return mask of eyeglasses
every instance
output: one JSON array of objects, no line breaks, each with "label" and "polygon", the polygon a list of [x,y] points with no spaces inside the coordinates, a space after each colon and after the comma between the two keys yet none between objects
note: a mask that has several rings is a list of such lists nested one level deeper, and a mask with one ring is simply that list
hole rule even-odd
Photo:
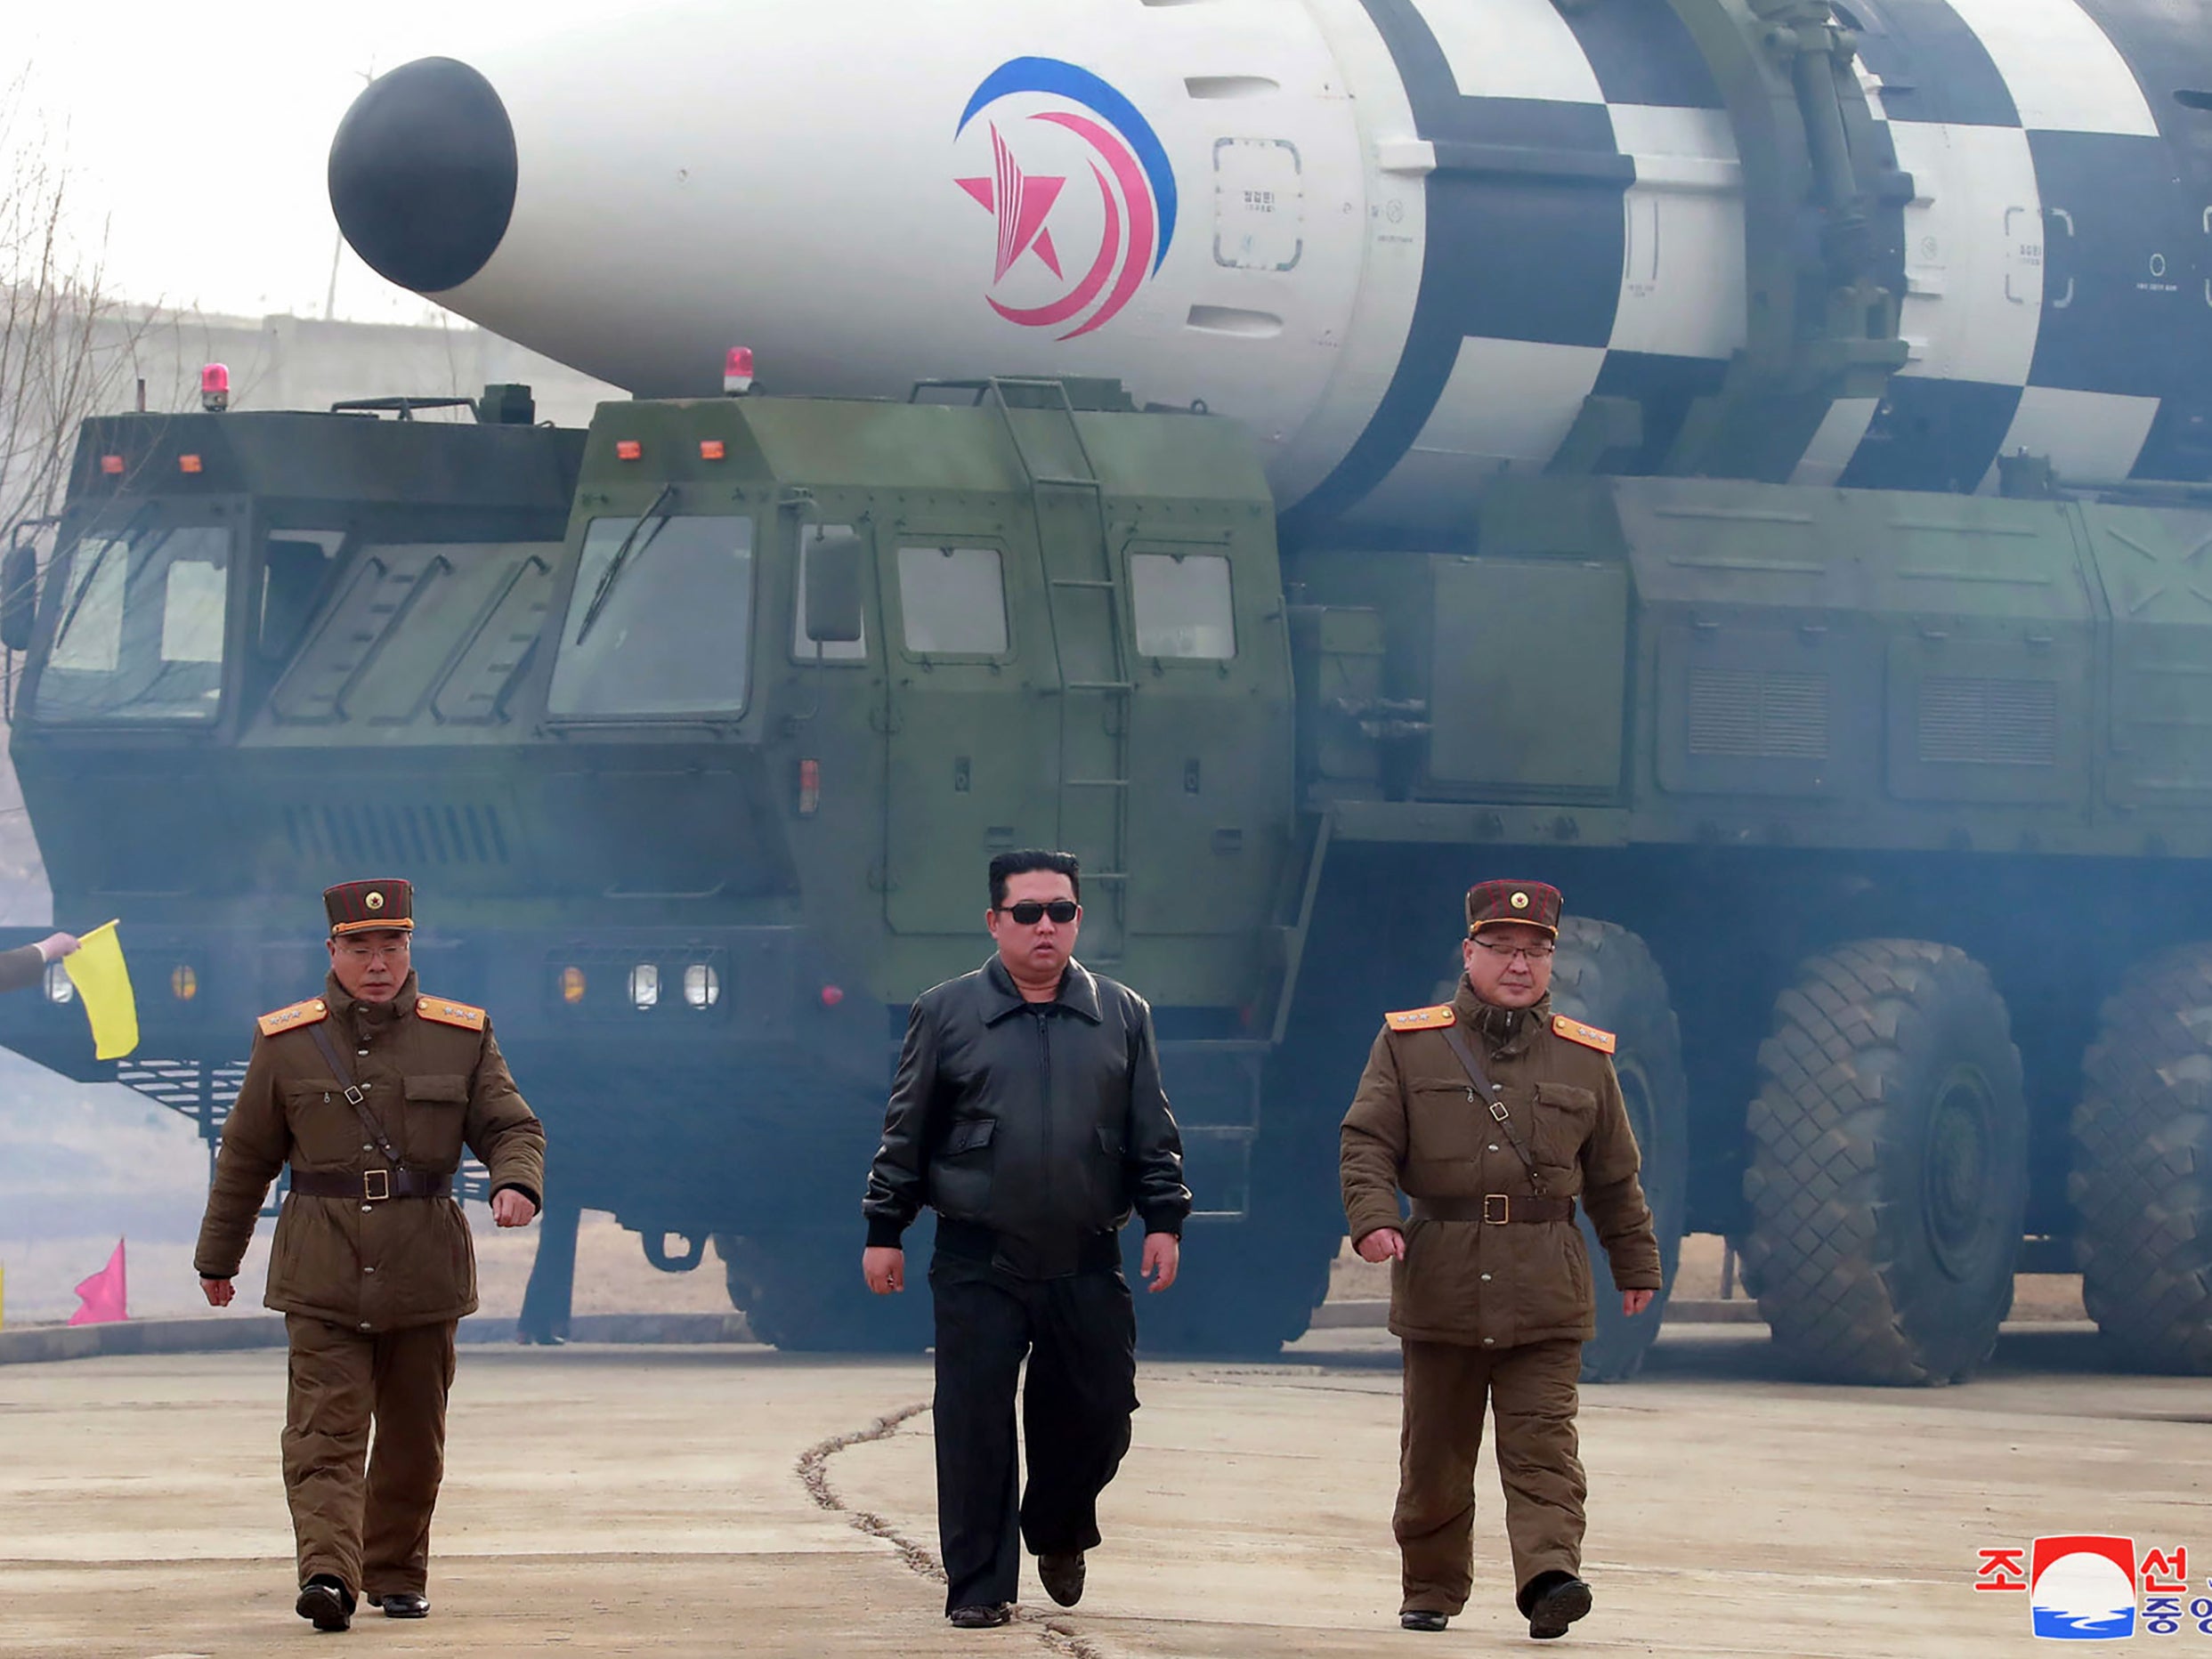
[{"label": "eyeglasses", "polygon": [[1516,956],[1523,957],[1532,964],[1548,960],[1555,954],[1556,945],[1549,942],[1526,945],[1510,945],[1487,941],[1478,935],[1472,936],[1471,943],[1493,955],[1508,960]]},{"label": "eyeglasses", "polygon": [[1019,926],[1033,926],[1047,916],[1056,924],[1065,925],[1075,921],[1081,909],[1074,901],[1062,899],[1047,902],[1026,901],[1000,908],[1000,913],[1009,916]]},{"label": "eyeglasses", "polygon": [[403,937],[392,943],[371,945],[356,942],[341,942],[337,947],[339,953],[355,960],[394,959],[409,953],[412,941]]}]

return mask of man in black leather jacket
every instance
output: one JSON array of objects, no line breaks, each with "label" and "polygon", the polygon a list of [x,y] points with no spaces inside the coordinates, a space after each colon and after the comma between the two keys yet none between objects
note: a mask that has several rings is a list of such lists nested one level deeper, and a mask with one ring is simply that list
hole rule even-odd
[{"label": "man in black leather jacket", "polygon": [[[966,1629],[1005,1624],[1018,1589],[1020,1544],[1026,1539],[1046,1590],[1063,1606],[1081,1598],[1087,1550],[1098,1543],[1095,1502],[1129,1447],[1135,1400],[1134,1307],[1120,1267],[1119,1230],[1134,1208],[1147,1228],[1141,1270],[1156,1293],[1174,1283],[1190,1195],[1182,1180],[1180,1137],[1162,1087],[1150,1010],[1141,997],[1072,959],[1081,921],[1079,865],[1071,854],[1029,851],[993,858],[987,926],[999,949],[984,967],[927,991],[915,1003],[863,1209],[869,1226],[863,1273],[879,1295],[903,1290],[903,1233],[926,1202],[939,1213],[930,1275],[936,1323],[935,1421],[941,1542],[951,1622]],[[1030,1478],[1017,1502],[1016,1382],[1025,1354],[1030,1370],[1023,1399]]]}]

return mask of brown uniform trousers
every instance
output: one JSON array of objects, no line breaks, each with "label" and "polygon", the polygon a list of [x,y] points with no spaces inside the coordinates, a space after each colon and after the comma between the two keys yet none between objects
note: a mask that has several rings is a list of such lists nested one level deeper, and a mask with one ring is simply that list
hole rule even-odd
[{"label": "brown uniform trousers", "polygon": [[430,1525],[442,1476],[447,1396],[455,1374],[456,1323],[450,1321],[363,1334],[302,1315],[288,1315],[286,1321],[290,1349],[287,1423],[282,1435],[283,1472],[296,1535],[299,1580],[327,1574],[371,1597],[426,1591]]},{"label": "brown uniform trousers", "polygon": [[1587,1483],[1577,1453],[1576,1416],[1582,1342],[1565,1337],[1502,1349],[1487,1349],[1446,1342],[1405,1340],[1400,1483],[1392,1524],[1402,1559],[1403,1607],[1459,1614],[1471,1593],[1474,1479],[1487,1405],[1496,1419],[1495,1447],[1516,1586],[1525,1587],[1547,1570],[1579,1574]]}]

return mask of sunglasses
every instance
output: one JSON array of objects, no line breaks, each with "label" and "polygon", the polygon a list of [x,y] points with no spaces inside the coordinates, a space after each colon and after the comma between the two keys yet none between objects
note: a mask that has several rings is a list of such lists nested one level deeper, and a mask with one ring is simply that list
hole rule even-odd
[{"label": "sunglasses", "polygon": [[1056,900],[1049,902],[1025,901],[1001,908],[1000,913],[1009,916],[1019,926],[1033,926],[1048,915],[1054,923],[1064,925],[1074,922],[1079,914],[1079,905],[1072,900]]}]

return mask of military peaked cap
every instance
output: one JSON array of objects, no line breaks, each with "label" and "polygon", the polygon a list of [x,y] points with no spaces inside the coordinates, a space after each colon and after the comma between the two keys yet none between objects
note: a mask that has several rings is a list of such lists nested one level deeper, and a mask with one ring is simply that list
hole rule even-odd
[{"label": "military peaked cap", "polygon": [[1470,936],[1488,927],[1510,923],[1536,927],[1557,936],[1563,902],[1560,890],[1544,883],[1494,880],[1477,883],[1466,894],[1466,914]]},{"label": "military peaked cap", "polygon": [[339,884],[325,890],[324,899],[331,933],[334,936],[374,930],[413,930],[411,883],[402,878],[376,878]]}]

